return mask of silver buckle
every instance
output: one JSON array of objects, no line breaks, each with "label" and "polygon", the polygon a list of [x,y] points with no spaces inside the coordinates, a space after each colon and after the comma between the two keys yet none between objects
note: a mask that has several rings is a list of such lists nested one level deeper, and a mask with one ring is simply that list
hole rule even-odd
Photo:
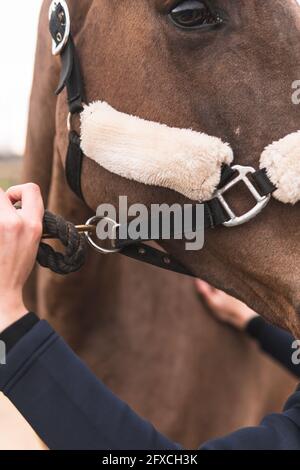
[{"label": "silver buckle", "polygon": [[[249,172],[251,174],[256,173],[256,170],[252,167],[248,167],[236,165],[231,168],[239,174],[223,187],[216,191],[215,195],[230,218],[231,219],[222,224],[226,227],[233,227],[244,224],[249,221],[255,217],[266,207],[270,200],[271,195],[261,196],[253,184],[248,177]],[[256,205],[250,210],[241,216],[237,216],[230,207],[227,202],[223,196],[228,191],[239,183],[240,181],[244,182],[244,183],[256,201]]]},{"label": "silver buckle", "polygon": [[71,24],[70,17],[69,9],[67,4],[65,0],[53,0],[50,6],[49,11],[49,22],[50,20],[52,15],[60,4],[64,12],[64,22],[63,26],[65,26],[65,30],[64,35],[58,38],[58,44],[56,43],[54,39],[52,39],[52,54],[55,56],[61,53],[61,52],[67,43],[70,35]]}]

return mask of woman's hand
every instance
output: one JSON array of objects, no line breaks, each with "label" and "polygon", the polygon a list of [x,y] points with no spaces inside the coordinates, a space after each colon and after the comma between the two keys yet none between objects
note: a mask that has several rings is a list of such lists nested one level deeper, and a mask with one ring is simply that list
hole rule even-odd
[{"label": "woman's hand", "polygon": [[[44,207],[39,187],[33,184],[27,184],[25,185],[12,187],[6,193],[0,188],[0,331],[2,331],[26,314],[27,312],[23,302],[23,288],[33,268],[36,258],[38,248],[42,234],[42,223],[44,212]],[[22,209],[16,210],[13,205],[19,201],[21,204]]]},{"label": "woman's hand", "polygon": [[229,324],[241,330],[245,329],[250,320],[258,316],[258,314],[240,301],[219,290],[214,288],[207,283],[201,280],[196,280],[196,286],[197,290],[203,297],[215,316],[221,321]]}]

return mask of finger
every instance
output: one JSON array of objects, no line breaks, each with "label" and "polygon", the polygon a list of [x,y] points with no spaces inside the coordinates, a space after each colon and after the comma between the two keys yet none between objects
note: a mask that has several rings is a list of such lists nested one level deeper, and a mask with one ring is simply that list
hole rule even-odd
[{"label": "finger", "polygon": [[198,279],[196,281],[196,288],[198,292],[202,295],[206,297],[210,296],[213,290],[213,288],[206,282],[202,280]]},{"label": "finger", "polygon": [[7,214],[13,211],[14,211],[14,209],[10,200],[4,191],[0,188],[0,217],[3,218],[7,217]]},{"label": "finger", "polygon": [[12,187],[7,191],[7,195],[11,202],[15,203],[20,201],[22,204],[22,208],[19,212],[19,214],[32,221],[41,221],[43,217],[44,213],[44,206],[39,187],[32,183]]}]

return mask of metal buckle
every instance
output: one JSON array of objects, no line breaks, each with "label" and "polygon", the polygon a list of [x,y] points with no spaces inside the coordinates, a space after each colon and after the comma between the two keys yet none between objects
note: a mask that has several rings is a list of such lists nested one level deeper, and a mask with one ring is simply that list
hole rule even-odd
[{"label": "metal buckle", "polygon": [[69,9],[67,4],[65,0],[53,0],[50,6],[49,11],[49,22],[51,19],[52,15],[57,9],[59,5],[62,7],[64,15],[61,19],[61,24],[64,28],[64,36],[59,32],[57,35],[57,42],[52,37],[52,54],[55,56],[61,53],[61,52],[67,43],[70,35],[71,24],[70,17]]},{"label": "metal buckle", "polygon": [[[261,196],[253,184],[250,180],[248,176],[249,172],[251,174],[256,173],[256,170],[252,167],[248,167],[236,165],[231,168],[239,174],[222,188],[216,191],[215,195],[230,218],[231,219],[222,224],[226,227],[233,227],[244,224],[249,221],[255,217],[266,207],[270,200],[271,195]],[[241,216],[237,216],[230,207],[227,202],[223,196],[228,191],[239,183],[240,181],[244,182],[244,183],[256,201],[256,205],[250,210]]]},{"label": "metal buckle", "polygon": [[[106,249],[94,242],[89,231],[86,231],[85,234],[87,240],[91,247],[102,254],[109,254],[120,253],[121,249],[114,248],[110,249]],[[97,224],[101,221],[99,220],[104,220],[111,224],[112,228],[112,233],[116,234],[116,232],[117,228],[121,226],[115,221],[107,217],[102,217],[94,216],[87,221],[86,226],[98,225]]]}]

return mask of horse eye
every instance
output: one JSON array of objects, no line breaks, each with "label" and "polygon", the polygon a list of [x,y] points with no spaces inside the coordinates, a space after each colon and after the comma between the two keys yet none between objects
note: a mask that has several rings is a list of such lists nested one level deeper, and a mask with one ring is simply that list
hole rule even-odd
[{"label": "horse eye", "polygon": [[177,7],[172,10],[169,15],[172,21],[178,26],[182,28],[189,29],[195,29],[203,27],[220,25],[223,21],[220,15],[209,6],[207,1],[191,0],[185,0],[178,4]]}]

